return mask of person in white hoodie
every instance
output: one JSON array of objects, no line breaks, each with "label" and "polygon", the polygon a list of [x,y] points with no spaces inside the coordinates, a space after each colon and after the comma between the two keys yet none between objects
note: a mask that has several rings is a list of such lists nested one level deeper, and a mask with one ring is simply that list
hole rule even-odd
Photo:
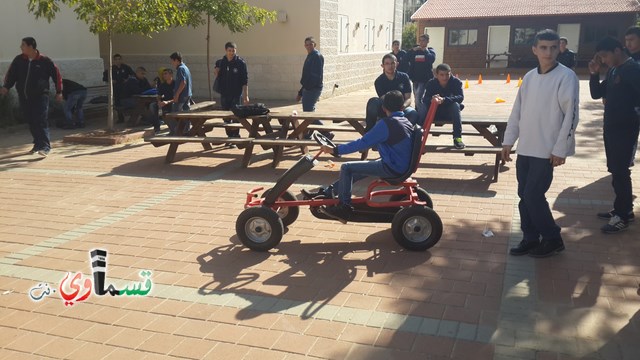
[{"label": "person in white hoodie", "polygon": [[547,257],[564,250],[564,244],[560,232],[560,228],[555,222],[545,195],[552,182],[554,168],[563,165],[567,157],[575,154],[575,130],[578,122],[579,86],[578,78],[572,70],[557,62],[556,58],[559,52],[559,36],[555,31],[547,29],[536,34],[532,49],[538,60],[539,66],[527,73],[524,77],[507,124],[503,142],[502,157],[504,161],[511,161],[510,152],[517,140],[516,172],[518,183],[519,208],[523,238],[519,245],[510,249],[510,254],[515,256],[528,255],[534,257]]}]

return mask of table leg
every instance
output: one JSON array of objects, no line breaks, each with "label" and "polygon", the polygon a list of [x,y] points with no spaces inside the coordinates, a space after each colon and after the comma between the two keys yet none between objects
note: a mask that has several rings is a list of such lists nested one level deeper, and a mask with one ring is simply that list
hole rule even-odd
[{"label": "table leg", "polygon": [[[246,128],[249,132],[249,137],[254,139],[258,138],[258,130],[260,125],[259,121],[254,121],[250,123],[245,119],[239,119],[241,123]],[[253,142],[249,142],[246,147],[244,153],[241,166],[243,168],[247,168],[251,162],[251,158],[254,147]],[[247,125],[249,128],[247,129]]]},{"label": "table leg", "polygon": [[179,144],[177,143],[171,143],[170,145],[169,143],[169,148],[165,159],[165,163],[172,163],[174,160]]}]

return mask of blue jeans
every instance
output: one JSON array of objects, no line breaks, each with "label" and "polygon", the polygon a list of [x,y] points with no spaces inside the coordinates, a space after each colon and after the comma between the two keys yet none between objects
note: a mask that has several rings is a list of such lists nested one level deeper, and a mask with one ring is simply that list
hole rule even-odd
[{"label": "blue jeans", "polygon": [[[462,130],[461,119],[461,105],[456,102],[451,102],[453,103],[441,104],[437,108],[434,121],[439,121],[452,122],[453,126],[453,138],[460,138]],[[430,106],[430,102],[425,108],[423,120],[426,115]]]},{"label": "blue jeans", "polygon": [[413,90],[414,94],[415,106],[419,114],[422,114],[424,110],[424,113],[426,116],[426,105],[427,104],[423,103],[423,98],[425,93],[426,87],[426,82],[413,82]]},{"label": "blue jeans", "polygon": [[353,161],[342,164],[339,179],[331,185],[333,191],[337,191],[340,202],[346,205],[350,205],[353,183],[370,176],[382,178],[388,178],[397,176],[397,174],[390,172],[380,159],[372,161]]},{"label": "blue jeans", "polygon": [[634,143],[638,140],[638,126],[632,126],[631,129],[626,129],[609,127],[604,129],[604,142],[607,165],[607,169],[612,175],[612,186],[615,194],[614,205],[614,212],[623,220],[628,221],[629,214],[633,209],[633,192],[631,176],[629,165],[632,159]]},{"label": "blue jeans", "polygon": [[[366,116],[365,120],[366,124],[366,130],[367,132],[373,128],[379,119],[386,116],[382,108],[382,99],[378,97],[374,97],[369,99],[366,109]],[[418,113],[414,108],[410,107],[406,107],[404,110],[405,117],[413,124],[418,124],[422,126],[422,123],[419,123],[419,117]]]},{"label": "blue jeans", "polygon": [[548,159],[518,155],[516,159],[516,174],[518,182],[519,209],[521,220],[521,229],[523,233],[525,241],[538,241],[541,235],[543,239],[556,239],[560,238],[560,228],[555,222],[545,195],[550,186],[553,179],[553,167]]},{"label": "blue jeans", "polygon": [[20,106],[23,114],[28,123],[31,134],[33,138],[33,143],[36,150],[51,150],[48,120],[49,97],[45,95],[36,98],[20,101]]},{"label": "blue jeans", "polygon": [[[315,112],[315,105],[320,97],[322,92],[322,88],[317,89],[308,90],[304,89],[302,91],[302,100],[301,100],[304,112]],[[323,125],[322,121],[318,120],[314,120],[313,124],[318,125]]]},{"label": "blue jeans", "polygon": [[86,99],[87,95],[87,90],[78,90],[68,94],[67,99],[64,105],[64,110],[66,122],[66,125],[74,125],[73,116],[74,108],[77,116],[76,124],[84,124],[84,119],[83,104]]},{"label": "blue jeans", "polygon": [[[226,96],[221,94],[221,106],[223,110],[230,110],[235,105],[241,105],[241,98],[242,94],[235,96]],[[240,129],[229,129],[225,128],[226,136],[230,137],[240,138]],[[229,124],[234,123],[238,123],[238,120],[224,120],[224,122]]]},{"label": "blue jeans", "polygon": [[[182,129],[177,129],[178,121],[171,119],[167,119],[167,124],[170,130],[170,135],[182,135],[189,131],[189,126],[190,128],[189,122],[183,122],[184,126]],[[190,98],[188,98],[183,101],[178,102],[172,104],[172,112],[188,112],[190,109]]]}]

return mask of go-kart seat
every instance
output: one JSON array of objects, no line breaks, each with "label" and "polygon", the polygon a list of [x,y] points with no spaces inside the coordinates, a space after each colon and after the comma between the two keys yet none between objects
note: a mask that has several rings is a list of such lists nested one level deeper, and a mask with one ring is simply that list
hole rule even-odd
[{"label": "go-kart seat", "polygon": [[421,156],[422,142],[424,130],[423,131],[422,127],[416,124],[413,129],[412,137],[411,138],[412,148],[410,164],[406,172],[396,177],[390,178],[383,178],[381,179],[392,185],[397,185],[402,183],[414,173],[417,169]]}]

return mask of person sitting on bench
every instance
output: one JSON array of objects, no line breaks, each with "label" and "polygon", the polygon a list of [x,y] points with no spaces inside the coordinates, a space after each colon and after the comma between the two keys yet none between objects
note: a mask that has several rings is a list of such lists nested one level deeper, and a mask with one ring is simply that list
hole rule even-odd
[{"label": "person sitting on bench", "polygon": [[321,146],[322,151],[336,155],[344,155],[377,146],[381,157],[377,160],[365,161],[352,161],[342,164],[339,179],[330,186],[321,188],[316,192],[302,190],[303,195],[310,199],[320,196],[327,197],[333,197],[336,192],[340,201],[337,205],[320,209],[323,213],[340,221],[344,222],[348,221],[353,210],[351,203],[351,196],[353,183],[370,176],[385,178],[396,177],[406,172],[410,166],[412,149],[412,137],[414,125],[404,115],[402,111],[405,99],[401,91],[393,90],[383,96],[383,110],[387,116],[376,123],[374,127],[360,139],[333,148],[328,146]]},{"label": "person sitting on bench", "polygon": [[376,92],[378,97],[369,98],[366,109],[366,132],[370,131],[379,119],[385,117],[386,115],[382,108],[382,96],[392,90],[398,90],[403,94],[404,98],[403,110],[407,119],[413,124],[417,123],[419,119],[417,111],[411,107],[411,97],[412,93],[411,84],[409,77],[406,73],[402,72],[396,70],[398,63],[396,56],[391,53],[384,55],[382,59],[382,66],[383,72],[374,82]]},{"label": "person sitting on bench", "polygon": [[464,149],[465,145],[462,141],[462,136],[461,111],[465,106],[461,104],[464,98],[462,83],[459,79],[451,75],[451,67],[447,64],[443,63],[436,67],[436,77],[427,82],[423,102],[426,106],[427,113],[433,98],[439,105],[436,112],[435,121],[449,121],[453,122],[453,144],[458,149]]}]

